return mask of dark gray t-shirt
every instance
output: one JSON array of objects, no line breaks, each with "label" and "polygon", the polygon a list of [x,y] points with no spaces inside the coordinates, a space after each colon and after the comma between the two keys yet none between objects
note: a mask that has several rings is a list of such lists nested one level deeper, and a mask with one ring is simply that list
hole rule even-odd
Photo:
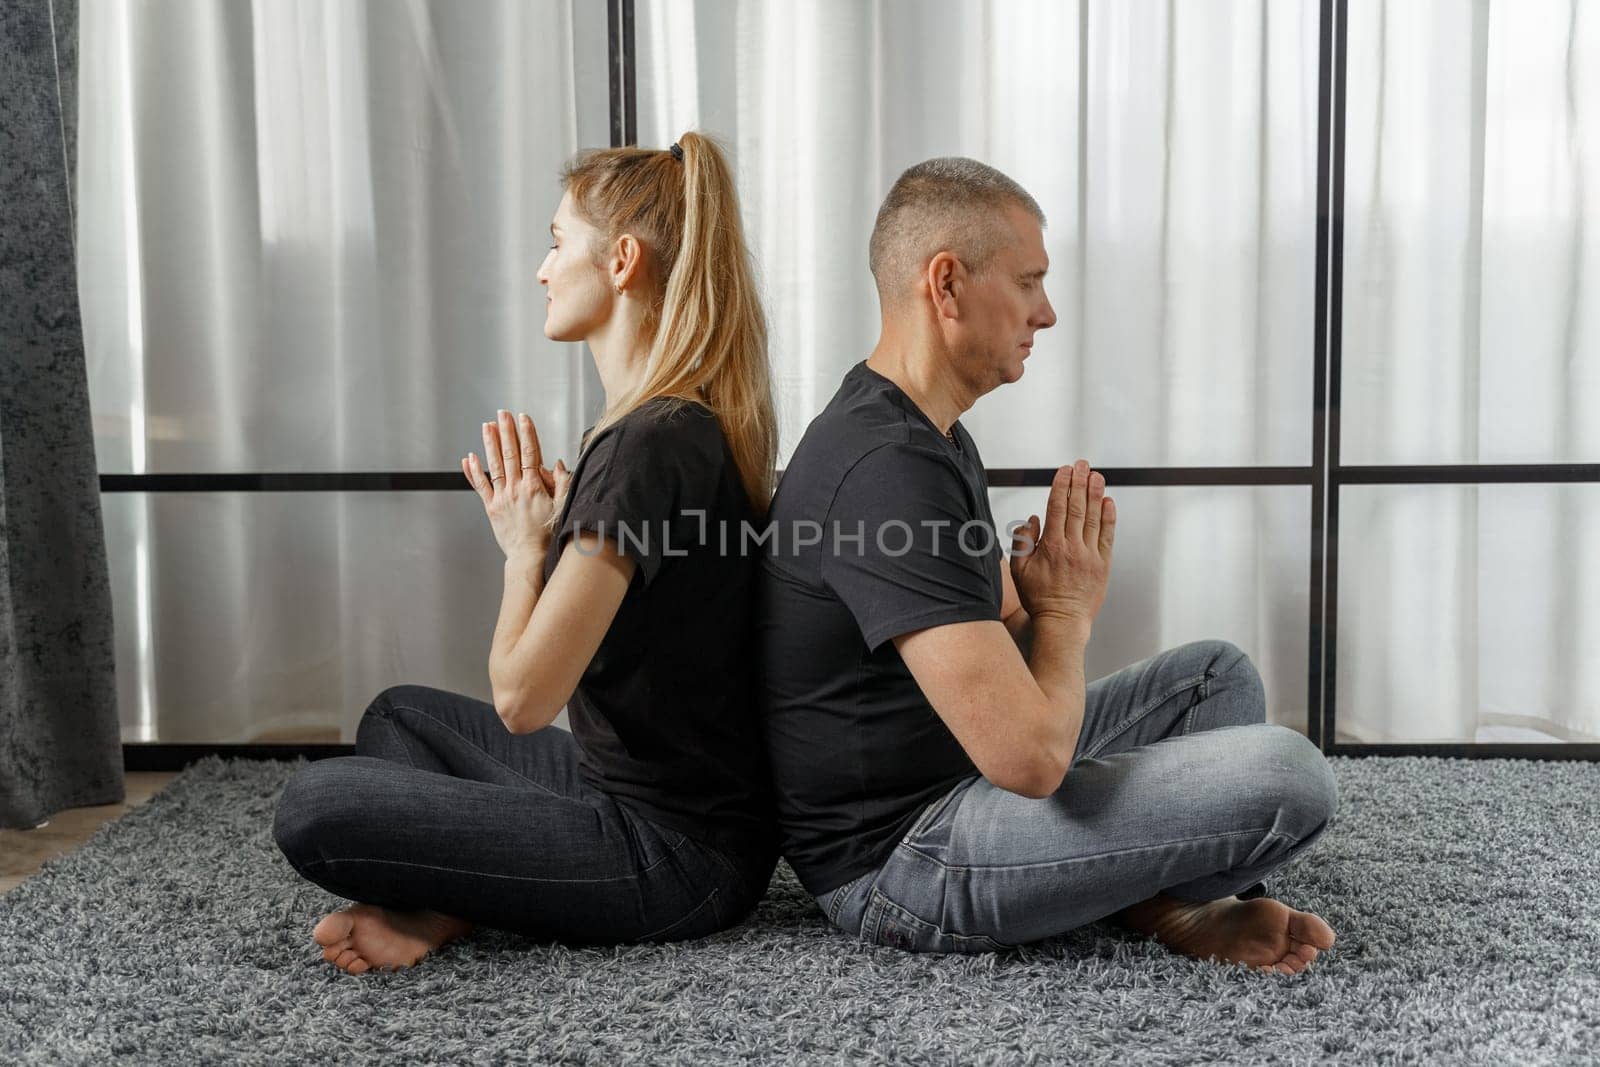
[{"label": "dark gray t-shirt", "polygon": [[757,621],[764,680],[763,714],[784,852],[807,891],[817,896],[881,865],[926,805],[978,770],[928,702],[890,639],[913,630],[956,622],[1001,618],[1003,547],[989,507],[984,468],[974,441],[958,421],[953,445],[896,385],[862,362],[847,372],[835,396],[808,428],[781,479],[770,512],[775,535],[761,561]]},{"label": "dark gray t-shirt", "polygon": [[719,528],[755,521],[736,463],[713,410],[700,403],[655,397],[587,442],[576,465],[545,570],[547,582],[578,528],[612,539],[637,565],[630,587],[567,706],[584,780],[650,820],[755,862],[776,852],[760,719],[756,710],[751,616],[757,557],[722,551]]}]

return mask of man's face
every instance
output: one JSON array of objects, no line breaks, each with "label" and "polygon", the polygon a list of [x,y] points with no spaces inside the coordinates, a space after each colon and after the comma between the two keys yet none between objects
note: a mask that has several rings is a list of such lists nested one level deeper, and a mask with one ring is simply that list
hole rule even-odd
[{"label": "man's face", "polygon": [[572,196],[568,191],[563,196],[551,224],[552,246],[538,272],[538,281],[547,288],[547,316],[543,332],[549,339],[559,341],[582,341],[605,322],[611,311],[613,296],[604,271],[593,262],[590,250],[598,232],[576,213]]},{"label": "man's face", "polygon": [[1036,331],[1052,326],[1057,319],[1043,287],[1048,264],[1040,224],[1021,206],[1007,205],[1004,215],[1010,236],[981,275],[968,275],[967,291],[960,298],[961,317],[956,323],[955,347],[962,374],[980,395],[1001,385],[1021,379]]}]

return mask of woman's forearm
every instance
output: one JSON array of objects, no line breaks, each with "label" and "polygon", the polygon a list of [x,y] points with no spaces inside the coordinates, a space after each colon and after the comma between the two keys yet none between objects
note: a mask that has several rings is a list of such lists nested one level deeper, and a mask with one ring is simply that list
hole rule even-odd
[{"label": "woman's forearm", "polygon": [[541,582],[542,566],[538,559],[506,567],[506,590],[500,625],[507,643],[494,649],[490,670],[497,711],[512,733],[528,733],[545,727],[555,719],[571,697],[605,637],[629,589],[637,568],[634,560],[621,554],[615,542],[582,532],[574,542],[583,545],[581,552],[567,554],[553,571],[548,587]]},{"label": "woman's forearm", "polygon": [[501,668],[506,664],[512,651],[528,628],[538,599],[543,590],[544,550],[522,556],[507,558],[504,565],[504,592],[489,659],[490,682],[498,688]]}]

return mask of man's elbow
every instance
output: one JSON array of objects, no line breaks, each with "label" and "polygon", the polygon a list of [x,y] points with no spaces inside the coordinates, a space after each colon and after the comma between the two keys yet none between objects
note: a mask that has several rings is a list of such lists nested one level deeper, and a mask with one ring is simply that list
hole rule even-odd
[{"label": "man's elbow", "polygon": [[1047,706],[1042,706],[1038,714],[1021,733],[1009,741],[1003,750],[990,753],[987,766],[978,768],[992,784],[1009,792],[1031,799],[1045,799],[1060,790],[1075,755],[1077,735],[1067,736],[1059,728]]},{"label": "man's elbow", "polygon": [[1052,795],[1061,789],[1069,769],[1069,762],[1064,760],[1049,763],[1043,770],[1043,790],[1041,798]]},{"label": "man's elbow", "polygon": [[1053,736],[1040,739],[1030,747],[1020,778],[1020,789],[1014,791],[1033,799],[1044,799],[1060,789],[1069,770],[1074,753],[1063,738]]},{"label": "man's elbow", "polygon": [[1036,749],[1001,772],[985,775],[992,784],[1009,792],[1031,799],[1043,799],[1049,797],[1060,788],[1067,770],[1066,763]]},{"label": "man's elbow", "polygon": [[1065,763],[1046,759],[1039,759],[1021,784],[1021,788],[1013,791],[1031,799],[1044,799],[1052,795],[1061,788],[1068,769]]}]

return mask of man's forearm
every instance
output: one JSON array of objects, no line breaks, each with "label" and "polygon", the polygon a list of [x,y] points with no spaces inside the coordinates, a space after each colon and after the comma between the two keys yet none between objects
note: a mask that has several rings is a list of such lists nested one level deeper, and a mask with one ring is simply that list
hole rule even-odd
[{"label": "man's forearm", "polygon": [[509,661],[512,652],[527,629],[543,587],[544,553],[533,554],[506,559],[504,567],[504,588],[502,602],[489,657],[489,675],[498,699],[500,685],[507,680],[500,678],[500,671]]},{"label": "man's forearm", "polygon": [[1031,661],[1034,633],[1031,618],[1025,608],[1019,607],[1003,621],[1025,662]]},{"label": "man's forearm", "polygon": [[1049,700],[1053,716],[1054,736],[1063,747],[1065,760],[1070,764],[1081,731],[1086,701],[1085,652],[1091,634],[1091,622],[1084,620],[1053,615],[1030,618],[1031,650],[1028,659],[1030,672]]}]

